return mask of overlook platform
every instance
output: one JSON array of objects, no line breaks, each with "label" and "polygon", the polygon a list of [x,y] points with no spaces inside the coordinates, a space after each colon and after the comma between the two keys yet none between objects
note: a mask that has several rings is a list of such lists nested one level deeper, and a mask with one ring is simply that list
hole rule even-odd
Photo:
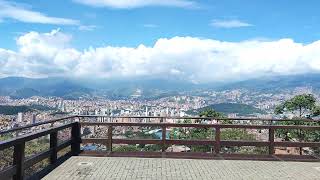
[{"label": "overlook platform", "polygon": [[[320,121],[314,120],[301,120],[311,125],[279,125],[274,122],[289,121],[281,119],[277,120],[271,119],[221,119],[206,117],[114,117],[92,116],[73,116],[64,118],[51,120],[12,129],[0,131],[0,136],[6,135],[12,138],[0,141],[0,149],[3,153],[1,158],[10,157],[5,161],[6,165],[0,171],[0,179],[12,179],[16,180],[31,179],[102,179],[320,179],[320,158],[318,153],[311,151],[300,151],[301,154],[283,154],[275,152],[280,148],[299,148],[316,149],[320,147],[320,141],[301,142],[297,141],[284,141],[276,137],[276,133],[280,130],[298,130],[308,132],[320,132]],[[243,132],[264,132],[265,138],[242,139],[237,137],[227,138],[222,135],[229,129],[237,129]],[[187,150],[177,152],[169,149],[175,145],[186,146],[203,146],[207,148],[203,151],[185,151]],[[145,135],[152,129],[162,130],[158,138],[145,138],[145,136],[123,136],[128,131]],[[186,131],[191,129],[198,130],[205,130],[209,133],[202,137],[192,137]],[[233,147],[256,147],[258,151],[245,151],[241,153],[237,151],[225,151]],[[167,136],[167,132],[174,129],[179,129],[181,133],[185,133],[186,137],[180,139],[174,136]],[[38,139],[42,149],[36,152],[30,152],[30,142]],[[168,119],[182,120],[186,119],[198,121],[190,123],[183,123],[167,122]],[[138,145],[153,145],[154,149],[136,149]],[[88,144],[98,147],[97,149],[84,149]],[[38,168],[28,168],[38,164],[42,166]],[[220,123],[225,120],[233,123]]]},{"label": "overlook platform", "polygon": [[124,180],[133,179],[137,180],[144,179],[152,179],[156,180],[163,179],[172,179],[176,180],[183,179],[247,179],[294,179],[315,180],[320,178],[320,162],[293,162],[271,161],[256,161],[234,160],[210,160],[188,159],[145,158],[119,157],[95,157],[73,156],[42,179],[46,180],[83,179],[89,180],[110,179],[119,179]]}]

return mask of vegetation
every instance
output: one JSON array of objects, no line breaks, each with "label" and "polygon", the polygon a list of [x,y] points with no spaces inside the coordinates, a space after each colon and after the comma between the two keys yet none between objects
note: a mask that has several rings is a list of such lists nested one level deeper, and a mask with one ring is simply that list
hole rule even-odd
[{"label": "vegetation", "polygon": [[136,147],[138,146],[132,145],[120,145],[122,146],[114,147],[113,150],[115,152],[133,152],[140,151],[140,148]]},{"label": "vegetation", "polygon": [[20,112],[26,113],[24,112],[32,111],[32,109],[30,107],[26,106],[14,106],[4,105],[0,105],[0,114],[9,115],[15,115]]},{"label": "vegetation", "polygon": [[44,111],[55,110],[55,108],[48,107],[48,106],[39,105],[35,105],[25,106],[27,105],[20,106],[2,105],[0,105],[0,114],[9,115],[15,115],[19,113],[19,112],[26,113],[24,112],[39,111]]},{"label": "vegetation", "polygon": [[[210,139],[214,139],[215,133],[214,129],[208,128],[174,128],[169,136],[174,139],[194,139],[199,140]],[[238,129],[225,129],[221,131],[221,139],[224,140],[255,140],[255,136],[251,134],[249,134],[246,130]],[[254,152],[258,151],[260,152],[264,152],[267,150],[261,149],[257,149],[251,150],[245,147],[226,147],[221,149],[226,152],[240,152],[245,153],[250,151]],[[198,114],[202,117],[224,118],[225,117],[222,113],[218,112],[213,109],[207,109]],[[203,145],[205,146],[191,146],[191,151],[198,152],[209,152],[212,150],[212,146],[208,145]],[[223,120],[225,121],[221,121],[221,123],[226,124],[232,124],[232,121]],[[184,120],[183,123],[191,123],[191,120]],[[203,122],[198,122],[201,123],[205,123]]]},{"label": "vegetation", "polygon": [[[276,123],[282,125],[307,125],[311,126],[316,125],[320,125],[320,122],[306,122],[301,120],[306,117],[311,118],[320,115],[320,108],[316,104],[316,98],[311,94],[301,94],[303,95],[298,95],[286,101],[275,108],[275,114],[284,114],[290,112],[296,116],[290,121],[284,121]],[[276,135],[281,138],[282,138],[286,141],[288,141],[296,139],[300,142],[306,141],[313,142],[320,142],[320,131],[306,131],[291,129],[280,129],[276,131]],[[300,148],[300,154],[302,154],[302,148]]]},{"label": "vegetation", "polygon": [[237,103],[219,103],[221,104],[216,104],[210,105],[206,107],[194,110],[189,111],[186,113],[193,114],[198,114],[204,112],[205,112],[209,109],[213,109],[221,113],[229,114],[230,113],[235,113],[239,115],[248,115],[260,113],[260,114],[264,114],[265,112],[261,110],[250,105]]},{"label": "vegetation", "polygon": [[[303,95],[298,95],[289,100],[286,101],[282,104],[276,107],[275,112],[277,114],[283,114],[286,112],[291,112],[291,113],[296,115],[296,117],[303,118],[301,117],[306,117],[310,118],[311,117],[320,115],[320,109],[317,105],[316,107],[316,98],[311,94],[301,94]],[[295,114],[298,113],[298,115]]]}]

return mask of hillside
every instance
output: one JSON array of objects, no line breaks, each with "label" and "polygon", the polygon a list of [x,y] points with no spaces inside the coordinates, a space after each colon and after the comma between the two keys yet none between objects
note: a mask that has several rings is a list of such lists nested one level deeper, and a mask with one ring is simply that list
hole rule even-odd
[{"label": "hillside", "polygon": [[198,109],[193,110],[186,112],[189,114],[198,114],[202,111],[206,110],[207,109],[213,109],[217,111],[225,114],[236,113],[237,115],[244,116],[255,114],[257,113],[264,114],[264,111],[261,110],[250,105],[235,103],[222,103],[218,104],[215,104],[211,105]]},{"label": "hillside", "polygon": [[13,98],[27,98],[33,96],[53,96],[62,97],[66,99],[78,98],[86,95],[91,94],[92,90],[83,86],[79,83],[72,81],[74,80],[59,78],[42,78],[38,79],[19,77],[8,77],[0,79],[0,95],[10,96]]},{"label": "hillside", "polygon": [[320,90],[320,74],[302,74],[300,75],[264,77],[236,82],[213,83],[196,84],[182,80],[154,79],[150,79],[146,78],[142,79],[118,80],[96,79],[98,80],[83,79],[53,78],[41,78],[37,79],[33,78],[15,77],[0,78],[0,96],[10,96],[13,98],[27,98],[33,96],[52,96],[61,97],[67,99],[76,99],[90,97],[105,97],[109,99],[123,99],[130,98],[139,89],[142,95],[138,98],[147,99],[151,99],[184,94],[193,95],[202,95],[203,91],[211,90],[220,91],[236,89],[244,89],[252,91],[261,92],[276,93],[281,91],[292,90],[298,87],[311,87],[315,90]]},{"label": "hillside", "polygon": [[9,115],[15,115],[19,113],[20,112],[24,113],[29,111],[33,111],[32,110],[30,107],[26,106],[12,106],[4,105],[0,105],[0,114]]},{"label": "hillside", "polygon": [[22,106],[16,106],[4,105],[0,105],[0,114],[9,115],[15,115],[19,113],[20,112],[24,113],[27,112],[38,110],[39,111],[43,111],[56,110],[56,109],[41,105]]},{"label": "hillside", "polygon": [[243,89],[244,89],[256,91],[267,92],[277,92],[283,90],[291,90],[297,87],[311,87],[314,89],[320,89],[320,74],[299,74],[301,75],[279,76],[267,77],[263,77],[259,78],[246,80],[238,82],[230,83],[226,84],[215,89],[219,90]]}]

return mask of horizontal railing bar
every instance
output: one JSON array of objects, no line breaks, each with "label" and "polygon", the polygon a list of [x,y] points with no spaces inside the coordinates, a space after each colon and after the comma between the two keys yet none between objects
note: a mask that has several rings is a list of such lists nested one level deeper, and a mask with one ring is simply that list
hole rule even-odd
[{"label": "horizontal railing bar", "polygon": [[[115,144],[161,144],[161,140],[155,139],[112,139],[112,143]],[[87,143],[91,143],[104,144],[106,143],[108,139],[106,138],[84,138],[86,139],[82,139],[82,143],[86,144]]]},{"label": "horizontal railing bar", "polygon": [[[223,118],[205,117],[193,117],[167,116],[112,116],[94,115],[76,115],[76,117],[85,117],[92,118],[97,117],[114,118],[118,118],[131,119],[129,118],[136,119],[195,119],[218,120],[224,120],[239,121],[243,120],[252,121],[275,121],[273,122],[280,121],[292,121],[292,119],[276,119],[258,118]],[[300,121],[313,122],[320,122],[319,120],[309,119],[301,118]]]},{"label": "horizontal railing bar", "polygon": [[61,118],[45,121],[32,124],[24,126],[18,127],[13,128],[8,130],[0,131],[0,135],[12,132],[21,130],[31,128],[33,127],[42,125],[47,124],[53,123],[64,120],[74,118],[78,116],[69,116],[67,117]]},{"label": "horizontal railing bar", "polygon": [[[113,118],[118,118],[131,119],[129,118],[136,119],[140,119],[138,118],[145,119],[195,119],[199,120],[203,119],[210,120],[230,120],[235,121],[239,120],[258,121],[271,121],[275,122],[280,121],[294,121],[291,119],[270,119],[252,118],[223,118],[205,117],[185,117],[167,116],[113,116],[95,115],[78,115],[75,117],[83,117],[92,118],[96,117]],[[319,120],[301,118],[300,121],[311,122],[320,122]]]},{"label": "horizontal railing bar", "polygon": [[69,152],[67,153],[59,158],[58,158],[56,163],[54,164],[52,164],[48,166],[40,171],[34,174],[30,177],[28,178],[31,180],[36,179],[40,179],[47,175],[49,173],[54,169],[60,165],[64,162],[69,158],[72,156],[72,152]]},{"label": "horizontal railing bar", "polygon": [[85,144],[90,143],[105,144],[106,143],[108,139],[104,138],[82,138],[82,143]]},{"label": "horizontal railing bar", "polygon": [[215,141],[213,140],[179,140],[171,139],[167,139],[166,142],[166,144],[173,145],[214,145]]},{"label": "horizontal railing bar", "polygon": [[16,173],[16,166],[14,165],[9,167],[8,167],[0,171],[0,175],[1,179],[11,179],[13,175],[14,176]]},{"label": "horizontal railing bar", "polygon": [[[222,140],[221,142],[221,146],[256,146],[258,147],[269,146],[270,141],[248,141],[226,140]],[[213,140],[182,140],[170,139],[166,139],[166,144],[173,145],[173,144],[178,145],[214,145],[215,141]],[[161,144],[161,140],[155,139],[113,139],[113,144]],[[320,142],[274,142],[275,146],[282,147],[280,146],[289,147],[318,147],[320,146]],[[105,138],[87,138],[82,140],[83,143],[94,143],[103,144],[108,140]]]},{"label": "horizontal railing bar", "polygon": [[28,141],[44,136],[53,132],[56,132],[70,127],[74,124],[73,123],[69,123],[69,124],[62,125],[57,127],[51,128],[41,131],[33,133],[19,137],[3,141],[0,142],[0,150],[6,149],[20,143],[24,143],[24,142]]},{"label": "horizontal railing bar", "polygon": [[161,144],[162,141],[157,139],[112,139],[112,143],[115,144]]},{"label": "horizontal railing bar", "polygon": [[[186,119],[205,120],[222,120],[241,121],[268,121],[272,122],[289,121],[294,121],[291,119],[270,119],[250,118],[222,118],[202,117],[176,117],[156,116],[157,117],[151,116],[112,116],[92,115],[73,115],[75,116],[70,116],[62,118],[55,119],[47,121],[40,122],[33,124],[28,125],[14,128],[7,130],[0,131],[0,135],[25,129],[46,124],[54,123],[60,121],[69,119],[74,118],[86,117],[91,118],[96,117],[115,118],[134,119],[182,119]],[[320,123],[320,121],[319,120],[309,119],[299,119],[299,121],[308,122],[316,122]]]},{"label": "horizontal railing bar", "polygon": [[102,122],[80,122],[81,125],[86,126],[93,126],[97,125],[102,126],[111,126],[109,125],[114,126],[143,126],[152,127],[150,126],[156,127],[160,127],[167,124],[163,123],[118,123]]},{"label": "horizontal railing bar", "polygon": [[70,140],[68,140],[63,142],[59,144],[58,143],[57,150],[58,151],[59,151],[71,145],[73,141],[72,139]]},{"label": "horizontal railing bar", "polygon": [[49,157],[51,152],[52,152],[52,149],[45,151],[30,157],[26,159],[24,163],[24,167],[29,167]]},{"label": "horizontal railing bar", "polygon": [[104,126],[138,126],[159,127],[164,127],[162,126],[171,127],[184,127],[205,128],[232,128],[253,129],[268,129],[272,128],[277,129],[293,129],[314,130],[320,130],[320,126],[315,126],[295,125],[253,125],[233,124],[193,124],[187,123],[189,124],[181,123],[124,123],[118,122],[120,123],[102,122],[81,122],[80,124],[84,126],[93,126],[97,125]]},{"label": "horizontal railing bar", "polygon": [[320,142],[287,142],[283,141],[285,142],[274,142],[274,145],[277,147],[320,147]]},{"label": "horizontal railing bar", "polygon": [[221,140],[220,142],[221,146],[249,146],[264,147],[269,145],[269,142],[265,141],[245,141],[229,140]]},{"label": "horizontal railing bar", "polygon": [[214,125],[214,126],[222,128],[236,128],[253,129],[271,129],[269,128],[278,129],[295,129],[312,130],[320,130],[320,126],[314,126],[296,125],[243,125],[225,124],[220,124],[218,125]]}]

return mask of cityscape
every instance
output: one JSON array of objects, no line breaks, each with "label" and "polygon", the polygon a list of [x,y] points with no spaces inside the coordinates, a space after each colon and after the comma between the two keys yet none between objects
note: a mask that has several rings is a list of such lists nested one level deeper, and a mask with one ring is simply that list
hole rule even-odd
[{"label": "cityscape", "polygon": [[[238,109],[221,110],[228,118],[260,118],[264,119],[281,118],[274,113],[275,107],[284,101],[296,95],[303,94],[314,94],[316,98],[319,98],[319,92],[313,90],[309,87],[299,87],[290,92],[276,93],[256,93],[238,89],[234,90],[220,91],[206,91],[201,93],[206,95],[198,96],[187,95],[181,96],[177,95],[151,100],[147,100],[139,99],[137,93],[132,94],[130,98],[126,100],[111,100],[103,98],[89,99],[70,100],[57,97],[42,97],[36,96],[24,99],[13,99],[7,96],[0,97],[0,105],[10,107],[14,109],[14,107],[22,107],[23,112],[19,112],[15,110],[15,114],[8,111],[1,114],[1,129],[4,130],[10,128],[34,123],[66,116],[79,115],[114,116],[152,116],[156,117],[160,116],[175,117],[196,117],[200,115],[192,113],[192,111],[210,106],[210,105],[228,103],[228,104],[249,105],[250,109],[249,112],[238,112]],[[285,116],[292,118],[295,114],[290,113]]]},{"label": "cityscape", "polygon": [[69,0],[40,1],[36,0],[0,0],[0,180],[68,180],[72,179],[95,180],[220,180],[238,179],[267,180],[273,179],[286,180],[320,180],[320,27],[319,0],[300,1],[296,0],[271,0],[265,1],[249,0]]}]

